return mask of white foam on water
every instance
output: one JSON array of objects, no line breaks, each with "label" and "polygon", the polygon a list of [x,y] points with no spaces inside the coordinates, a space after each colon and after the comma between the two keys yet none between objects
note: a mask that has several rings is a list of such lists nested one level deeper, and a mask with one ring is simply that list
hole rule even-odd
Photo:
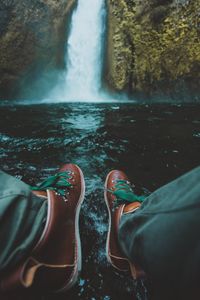
[{"label": "white foam on water", "polygon": [[86,102],[91,101],[106,100],[107,96],[105,93],[100,93],[101,87],[102,68],[103,60],[103,49],[105,32],[106,14],[106,7],[105,0],[79,0],[77,7],[73,13],[72,17],[71,28],[66,49],[66,71],[64,75],[64,82],[60,87],[58,86],[54,91],[52,98],[63,99],[57,102],[80,101]]}]

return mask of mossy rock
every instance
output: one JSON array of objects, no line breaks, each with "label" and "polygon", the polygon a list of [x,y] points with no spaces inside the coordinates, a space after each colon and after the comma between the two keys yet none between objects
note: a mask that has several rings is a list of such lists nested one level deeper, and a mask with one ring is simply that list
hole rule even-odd
[{"label": "mossy rock", "polygon": [[56,80],[57,70],[64,68],[64,49],[67,31],[67,21],[69,17],[73,6],[77,0],[62,0],[58,1],[50,0],[28,0],[14,1],[2,0],[0,4],[0,94],[0,98],[8,99],[19,98],[43,97],[44,95],[52,85],[51,81]]},{"label": "mossy rock", "polygon": [[[108,23],[108,35],[109,37],[107,47],[106,73],[105,78],[109,89],[127,92],[132,95],[140,93],[147,97],[162,94],[169,98],[175,93],[180,98],[187,95],[189,100],[200,98],[200,72],[198,72],[200,63],[200,37],[198,25],[200,9],[198,0],[182,1],[147,0],[141,1],[137,0],[131,1],[119,0],[118,4],[109,0]],[[116,37],[116,27],[117,29],[117,40]]]}]

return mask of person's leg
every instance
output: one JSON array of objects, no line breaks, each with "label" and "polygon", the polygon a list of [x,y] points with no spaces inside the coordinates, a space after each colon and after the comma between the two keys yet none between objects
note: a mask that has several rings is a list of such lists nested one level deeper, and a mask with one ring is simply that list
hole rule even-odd
[{"label": "person's leg", "polygon": [[118,238],[119,246],[124,256],[132,263],[140,266],[145,272],[147,277],[151,283],[153,290],[153,299],[185,299],[188,297],[191,299],[197,299],[195,294],[199,293],[198,280],[200,273],[200,240],[199,236],[200,222],[200,168],[198,168],[154,192],[144,201],[141,207],[134,212],[122,213],[118,230]]},{"label": "person's leg", "polygon": [[167,293],[177,299],[185,297],[188,292],[191,300],[191,295],[197,292],[199,284],[198,280],[200,273],[200,239],[199,235],[200,227],[200,168],[197,168],[154,192],[146,199],[140,208],[133,214],[129,214],[122,216],[119,228],[119,241],[123,252],[132,262],[136,261],[146,273],[150,279],[154,288],[155,293],[161,293],[167,297]]},{"label": "person's leg", "polygon": [[17,265],[22,259],[26,257],[39,239],[44,228],[47,214],[47,201],[40,197],[36,197],[31,191],[29,186],[17,179],[1,171],[0,172],[0,274],[5,270],[7,271]]},{"label": "person's leg", "polygon": [[1,172],[2,179],[1,184],[2,191],[0,201],[0,233],[0,249],[1,247],[0,257],[3,266],[0,273],[0,293],[10,293],[17,289],[19,291],[32,286],[38,288],[42,291],[64,292],[70,288],[76,283],[81,267],[81,246],[79,232],[79,214],[85,191],[84,177],[79,167],[72,164],[66,164],[54,175],[35,188],[33,194],[27,185]]}]

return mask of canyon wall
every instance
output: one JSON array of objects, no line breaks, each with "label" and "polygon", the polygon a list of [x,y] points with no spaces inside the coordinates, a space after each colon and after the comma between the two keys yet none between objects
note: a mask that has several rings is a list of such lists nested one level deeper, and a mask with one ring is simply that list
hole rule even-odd
[{"label": "canyon wall", "polygon": [[39,98],[42,97],[56,79],[60,69],[64,69],[64,55],[66,39],[67,23],[70,18],[70,13],[72,8],[77,0],[2,0],[0,2],[0,98],[12,99],[20,97],[25,98],[35,97]]},{"label": "canyon wall", "polygon": [[[200,13],[199,0],[105,0],[107,5],[107,34],[105,46],[105,58],[103,79],[105,88],[110,92],[127,94],[132,98],[139,98],[164,100],[175,99],[182,101],[200,101],[200,45],[199,18]],[[56,83],[65,67],[65,51],[67,32],[70,22],[72,10],[78,0],[0,0],[0,99],[34,98],[38,99],[43,98],[46,94]]]},{"label": "canyon wall", "polygon": [[128,92],[130,96],[140,96],[145,98],[162,100],[167,99],[177,99],[181,101],[195,101],[200,100],[200,58],[200,42],[199,19],[200,11],[199,0],[115,0],[107,0],[108,12],[108,29],[104,78],[106,87],[111,91],[118,92]]}]

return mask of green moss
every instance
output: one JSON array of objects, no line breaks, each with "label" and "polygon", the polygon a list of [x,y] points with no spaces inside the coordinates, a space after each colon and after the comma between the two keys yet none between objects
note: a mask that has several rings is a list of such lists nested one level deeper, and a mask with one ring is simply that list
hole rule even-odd
[{"label": "green moss", "polygon": [[107,65],[108,65],[106,78],[112,88],[120,91],[125,89],[128,87],[130,74],[132,67],[132,49],[131,40],[129,32],[130,28],[129,25],[133,20],[133,16],[134,7],[128,5],[129,3],[123,0],[115,1],[110,0],[109,6],[108,39],[108,46]]},{"label": "green moss", "polygon": [[52,0],[41,0],[39,1],[23,0],[21,1],[11,1],[10,5],[0,3],[0,9],[4,7],[5,20],[1,20],[0,49],[0,97],[8,99],[19,97],[29,98],[31,97],[42,97],[51,87],[50,77],[52,76],[52,80],[56,79],[56,71],[64,67],[64,47],[65,47],[67,20],[73,7],[76,3],[76,0],[62,0],[58,1]]},{"label": "green moss", "polygon": [[137,0],[131,1],[120,0],[117,4],[110,0],[109,24],[112,24],[109,28],[110,35],[108,43],[108,48],[113,48],[108,52],[112,55],[108,59],[108,82],[112,85],[113,89],[135,92],[146,92],[151,94],[156,90],[166,88],[166,90],[175,88],[177,82],[181,80],[186,85],[192,82],[190,88],[199,88],[199,76],[197,70],[200,65],[200,41],[198,25],[199,19],[199,9],[198,0],[193,0],[189,1],[184,5],[175,5],[169,1],[158,1],[157,6],[150,0],[142,2]]},{"label": "green moss", "polygon": [[193,64],[200,62],[200,58],[199,39],[197,27],[197,7],[194,3],[189,6],[187,10],[180,8],[178,12],[174,11],[164,21],[158,30],[155,29],[147,23],[146,30],[143,30],[145,24],[134,26],[134,33],[133,37],[135,46],[135,69],[138,79],[138,88],[142,89],[144,84],[148,84],[145,79],[147,74],[150,79],[150,84],[162,80],[167,80],[171,81],[188,75],[192,75]]}]

